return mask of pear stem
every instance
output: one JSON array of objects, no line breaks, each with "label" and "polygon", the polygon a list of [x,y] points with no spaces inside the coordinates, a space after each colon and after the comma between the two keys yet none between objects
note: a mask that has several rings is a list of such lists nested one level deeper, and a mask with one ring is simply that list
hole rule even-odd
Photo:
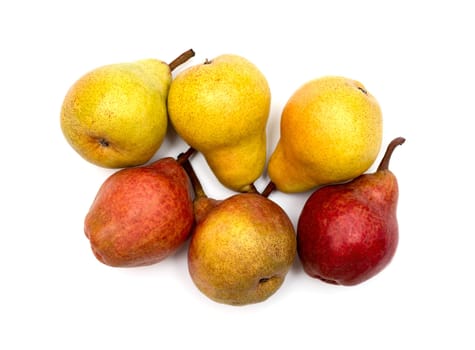
[{"label": "pear stem", "polygon": [[207,196],[204,190],[198,177],[195,172],[189,159],[186,159],[181,165],[184,169],[190,179],[195,195],[195,200],[199,198],[207,198]]},{"label": "pear stem", "polygon": [[398,137],[391,141],[388,146],[384,155],[377,169],[377,171],[379,171],[388,170],[390,159],[394,150],[397,146],[401,145],[405,142],[405,138],[401,137]]},{"label": "pear stem", "polygon": [[180,65],[184,63],[194,56],[195,54],[196,53],[192,50],[194,49],[189,49],[176,58],[170,63],[169,64],[170,70],[172,71]]},{"label": "pear stem", "polygon": [[194,148],[190,147],[189,147],[187,151],[184,152],[179,154],[177,157],[177,161],[180,165],[184,165],[182,164],[190,159],[189,158],[197,151]]},{"label": "pear stem", "polygon": [[276,189],[276,185],[271,181],[270,181],[265,188],[261,194],[262,196],[266,198]]}]

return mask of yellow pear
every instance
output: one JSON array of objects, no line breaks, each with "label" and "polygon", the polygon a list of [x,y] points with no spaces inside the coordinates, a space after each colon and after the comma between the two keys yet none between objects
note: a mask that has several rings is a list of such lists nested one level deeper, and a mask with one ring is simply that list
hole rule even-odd
[{"label": "yellow pear", "polygon": [[110,64],[95,69],[87,73],[74,83],[65,96],[61,111],[61,129],[67,141],[83,158],[97,165],[110,168],[119,168],[140,165],[150,160],[154,155],[162,143],[166,133],[168,120],[166,104],[169,87],[172,79],[171,70],[177,65],[195,54],[190,50],[170,64],[156,59],[146,59],[133,62]]},{"label": "yellow pear", "polygon": [[168,97],[168,111],[170,120],[178,134],[192,147],[201,152],[219,181],[228,188],[238,191],[246,191],[253,182],[262,174],[266,159],[266,126],[269,114],[271,93],[266,78],[254,64],[241,56],[227,54],[188,68],[176,76],[171,85]]},{"label": "yellow pear", "polygon": [[349,180],[362,174],[373,164],[380,150],[382,139],[382,113],[377,101],[360,82],[339,76],[327,76],[307,82],[292,95],[283,109],[280,128],[281,132],[280,139],[269,161],[268,172],[271,180],[279,190],[290,193],[307,191],[321,185]]}]

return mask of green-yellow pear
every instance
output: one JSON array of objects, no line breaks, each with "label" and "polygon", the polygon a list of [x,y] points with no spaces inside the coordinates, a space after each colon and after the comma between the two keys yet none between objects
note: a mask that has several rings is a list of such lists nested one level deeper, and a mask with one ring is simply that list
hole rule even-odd
[{"label": "green-yellow pear", "polygon": [[373,164],[380,150],[382,139],[382,112],[377,101],[360,82],[340,76],[327,76],[307,82],[292,95],[283,109],[280,128],[281,132],[280,139],[269,161],[268,172],[271,180],[277,189],[287,193],[307,191],[321,185],[346,181],[361,175]]},{"label": "green-yellow pear", "polygon": [[176,76],[171,85],[168,97],[168,111],[171,122],[179,135],[191,146],[202,153],[219,181],[228,188],[238,191],[247,191],[252,183],[262,174],[266,159],[266,126],[269,114],[271,94],[266,78],[254,64],[241,56],[227,54],[188,68]]},{"label": "green-yellow pear", "polygon": [[97,165],[110,168],[120,168],[144,164],[152,158],[162,143],[166,134],[168,118],[166,104],[168,91],[172,79],[171,70],[177,65],[195,54],[190,50],[170,64],[156,59],[145,59],[133,62],[106,65],[90,71],[73,84],[67,93],[62,104],[60,123],[63,134],[73,149],[85,159]]}]

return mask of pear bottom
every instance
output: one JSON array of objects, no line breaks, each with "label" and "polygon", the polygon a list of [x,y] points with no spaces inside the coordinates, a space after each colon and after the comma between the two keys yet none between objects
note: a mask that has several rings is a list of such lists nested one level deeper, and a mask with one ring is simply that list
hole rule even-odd
[{"label": "pear bottom", "polygon": [[249,190],[249,186],[261,175],[264,169],[266,160],[266,139],[264,134],[251,140],[247,140],[238,146],[222,147],[207,151],[202,151],[208,164],[218,180],[228,188],[238,192],[245,192]]},{"label": "pear bottom", "polygon": [[314,179],[307,176],[305,172],[301,171],[301,164],[294,164],[291,157],[287,156],[285,149],[280,142],[277,145],[275,150],[270,159],[268,169],[269,176],[271,180],[276,186],[277,190],[287,193],[294,193],[303,192],[311,189],[316,186]]}]

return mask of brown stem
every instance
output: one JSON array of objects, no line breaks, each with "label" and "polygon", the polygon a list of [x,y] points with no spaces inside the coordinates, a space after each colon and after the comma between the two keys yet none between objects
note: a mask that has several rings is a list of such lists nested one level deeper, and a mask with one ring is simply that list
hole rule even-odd
[{"label": "brown stem", "polygon": [[194,56],[195,54],[195,52],[191,49],[189,49],[176,58],[170,63],[169,64],[170,70],[172,71],[180,65],[184,63]]},{"label": "brown stem", "polygon": [[189,158],[197,151],[194,148],[190,147],[189,146],[188,150],[183,153],[180,153],[177,157],[177,161],[180,165],[184,165],[182,164],[190,159]]},{"label": "brown stem", "polygon": [[267,198],[276,188],[276,186],[271,180],[261,194],[262,196]]},{"label": "brown stem", "polygon": [[401,145],[405,142],[405,138],[402,137],[398,137],[391,141],[388,146],[384,155],[376,171],[380,171],[387,170],[389,165],[390,159],[394,150],[397,146]]},{"label": "brown stem", "polygon": [[200,181],[193,168],[191,163],[188,159],[184,161],[181,165],[184,169],[190,179],[193,189],[195,193],[195,200],[201,198],[207,198],[207,197],[206,193],[205,193]]}]

